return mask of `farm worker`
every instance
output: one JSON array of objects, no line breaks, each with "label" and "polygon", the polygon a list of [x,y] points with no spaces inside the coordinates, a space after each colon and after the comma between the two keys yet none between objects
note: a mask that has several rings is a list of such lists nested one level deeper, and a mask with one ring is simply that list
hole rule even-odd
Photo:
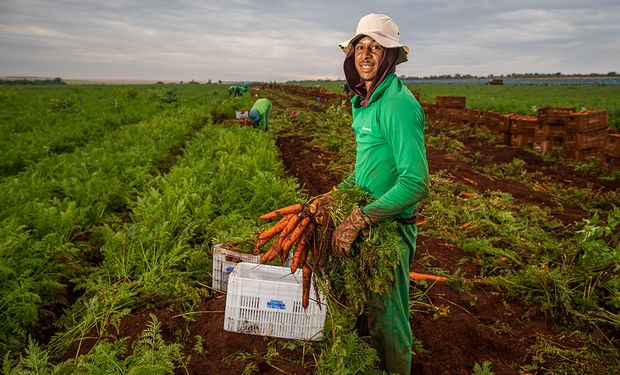
[{"label": "farm worker", "polygon": [[231,95],[235,97],[242,96],[245,91],[246,93],[249,89],[247,85],[245,84],[241,84],[243,85],[238,85],[230,86],[229,89],[229,95]]},{"label": "farm worker", "polygon": [[230,86],[228,90],[230,96],[231,94],[233,97],[237,97],[241,95],[242,95],[242,93],[239,86]]},{"label": "farm worker", "polygon": [[415,223],[418,203],[428,195],[429,189],[428,167],[424,139],[425,115],[420,105],[410,91],[395,74],[396,65],[406,61],[409,48],[399,41],[399,29],[390,17],[382,14],[368,14],[360,19],[355,36],[339,44],[345,54],[344,71],[349,88],[356,94],[351,100],[353,120],[352,126],[356,137],[356,159],[354,172],[337,187],[359,186],[371,193],[375,201],[363,207],[355,209],[335,230],[332,237],[332,248],[335,253],[344,257],[351,256],[351,246],[362,230],[383,220],[396,220],[402,248],[400,263],[396,270],[395,281],[387,295],[372,295],[367,311],[369,333],[373,339],[384,370],[400,374],[410,374],[412,354],[412,335],[409,319],[409,269],[413,261],[416,247],[417,228]]},{"label": "farm worker", "polygon": [[268,131],[268,122],[269,116],[272,108],[272,104],[267,98],[261,98],[256,101],[251,109],[248,114],[250,121],[254,124],[253,126],[264,131]]}]

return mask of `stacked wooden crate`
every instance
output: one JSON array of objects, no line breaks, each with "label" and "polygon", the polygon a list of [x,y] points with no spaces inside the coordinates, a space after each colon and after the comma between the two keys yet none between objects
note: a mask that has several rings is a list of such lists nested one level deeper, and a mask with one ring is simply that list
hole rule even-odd
[{"label": "stacked wooden crate", "polygon": [[443,116],[446,123],[461,126],[468,126],[469,122],[469,114],[467,109],[463,108],[445,108],[443,114]]},{"label": "stacked wooden crate", "polygon": [[533,147],[535,136],[535,130],[539,122],[538,118],[534,116],[521,115],[517,114],[508,114],[504,116],[509,119],[510,123],[511,145],[516,146],[522,146]]},{"label": "stacked wooden crate", "polygon": [[436,121],[437,119],[437,111],[438,107],[436,104],[432,103],[421,103],[421,105],[424,111],[426,119],[430,120],[431,121]]},{"label": "stacked wooden crate", "polygon": [[609,168],[616,169],[620,168],[620,133],[608,133],[603,148],[602,155],[604,160],[606,164]]},{"label": "stacked wooden crate", "polygon": [[620,133],[608,133],[607,111],[591,110],[576,112],[574,108],[565,107],[557,108],[542,108],[538,110],[538,117],[515,114],[505,114],[493,111],[465,108],[466,98],[457,96],[438,96],[435,103],[421,103],[427,119],[441,125],[455,125],[468,126],[481,131],[487,131],[496,137],[499,141],[508,145],[530,147],[536,151],[544,153],[551,152],[563,153],[566,158],[579,161],[595,158],[602,158],[610,168],[620,168]]},{"label": "stacked wooden crate", "polygon": [[436,96],[436,104],[441,107],[447,108],[451,108],[462,109],[466,107],[466,97],[462,96]]},{"label": "stacked wooden crate", "polygon": [[483,126],[484,122],[484,113],[487,111],[476,109],[470,109],[467,111],[468,117],[468,125],[473,128],[480,130]]},{"label": "stacked wooden crate", "polygon": [[575,108],[542,108],[538,110],[538,122],[535,128],[533,148],[535,150],[542,153],[555,152],[562,152],[564,141],[565,127],[567,120],[571,113],[575,112]]},{"label": "stacked wooden crate", "polygon": [[574,112],[569,115],[566,122],[564,138],[564,154],[567,158],[578,161],[581,161],[593,158],[600,158],[607,135],[608,124],[606,111],[599,111],[587,110],[589,111]]},{"label": "stacked wooden crate", "polygon": [[486,130],[490,132],[497,140],[503,143],[510,144],[510,137],[509,124],[506,120],[504,114],[499,112],[491,111],[485,111],[482,116],[480,130]]},{"label": "stacked wooden crate", "polygon": [[461,114],[465,111],[466,97],[460,96],[437,96],[436,101],[437,108],[436,109],[436,123],[443,126],[455,124],[456,125],[462,125]]}]

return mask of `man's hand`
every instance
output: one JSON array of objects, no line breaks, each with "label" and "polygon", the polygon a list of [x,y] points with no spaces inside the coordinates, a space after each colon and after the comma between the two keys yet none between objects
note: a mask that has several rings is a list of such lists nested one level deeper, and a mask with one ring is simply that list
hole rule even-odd
[{"label": "man's hand", "polygon": [[328,206],[333,202],[334,198],[330,193],[327,193],[322,195],[315,199],[310,203],[309,208],[310,213],[314,216],[315,222],[320,226],[326,225],[329,221],[329,217]]},{"label": "man's hand", "polygon": [[356,208],[334,231],[332,235],[332,248],[333,252],[343,257],[347,257],[351,256],[351,246],[359,235],[360,231],[368,227],[373,223],[371,221],[367,216],[363,214],[360,208]]}]

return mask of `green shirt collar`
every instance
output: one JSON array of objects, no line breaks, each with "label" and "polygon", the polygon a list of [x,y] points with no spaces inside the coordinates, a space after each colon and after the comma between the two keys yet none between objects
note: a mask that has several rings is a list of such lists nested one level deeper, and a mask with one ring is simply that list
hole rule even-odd
[{"label": "green shirt collar", "polygon": [[[389,73],[379,85],[373,92],[369,101],[368,104],[369,105],[379,99],[386,90],[391,84],[396,77],[396,73]],[[361,99],[359,95],[355,95],[351,100],[352,105],[359,108],[359,102]]]}]

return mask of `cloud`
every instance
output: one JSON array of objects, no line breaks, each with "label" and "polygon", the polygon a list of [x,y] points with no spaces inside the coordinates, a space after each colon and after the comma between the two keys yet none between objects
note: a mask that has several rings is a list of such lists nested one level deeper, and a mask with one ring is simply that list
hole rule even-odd
[{"label": "cloud", "polygon": [[239,0],[222,2],[193,0],[145,1],[5,0],[0,5],[0,75],[43,75],[69,77],[124,78],[186,80],[277,80],[331,78],[342,77],[342,53],[336,45],[351,36],[360,17],[371,12],[385,13],[393,17],[399,26],[402,40],[412,48],[412,55],[409,62],[398,67],[398,74],[419,75],[467,73],[476,74],[523,72],[604,72],[616,70],[620,55],[619,27],[620,5],[615,1],[529,1],[439,0],[431,2],[398,0],[377,2],[327,1],[298,2],[275,0]]}]

